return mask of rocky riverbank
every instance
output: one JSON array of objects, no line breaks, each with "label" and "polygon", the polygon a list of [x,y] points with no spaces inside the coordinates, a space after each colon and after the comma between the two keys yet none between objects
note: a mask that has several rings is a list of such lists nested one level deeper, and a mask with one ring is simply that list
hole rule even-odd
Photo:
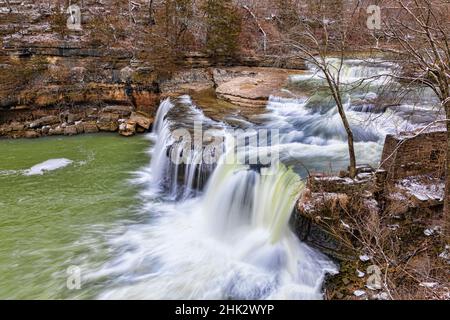
[{"label": "rocky riverbank", "polygon": [[[122,63],[111,66],[112,75],[107,72],[107,64],[102,69],[102,75],[96,80],[88,67],[93,63],[101,63],[105,58],[96,51],[85,51],[89,58],[78,59],[81,49],[75,49],[59,53],[51,51],[28,50],[29,49],[11,50],[3,58],[5,72],[2,76],[14,78],[39,63],[43,69],[39,82],[35,78],[15,89],[4,87],[0,92],[0,137],[19,138],[34,138],[50,135],[70,135],[103,131],[119,132],[126,137],[149,130],[161,98],[186,94],[200,95],[200,100],[204,100],[201,93],[206,91],[208,96],[213,95],[217,103],[215,108],[207,107],[205,111],[213,118],[221,120],[229,114],[241,113],[246,117],[263,110],[271,95],[286,96],[282,89],[288,83],[290,75],[303,72],[299,70],[259,67],[185,67],[175,72],[168,78],[158,80],[157,74],[151,73],[143,76],[143,69],[126,62],[125,58],[118,60]],[[55,81],[54,77],[60,73],[65,74],[66,79]],[[26,50],[32,57],[23,58],[20,52]],[[77,66],[73,66],[73,59],[77,60]]]},{"label": "rocky riverbank", "polygon": [[7,116],[16,119],[0,125],[0,136],[12,138],[35,138],[46,136],[64,135],[69,136],[86,133],[109,132],[118,132],[124,136],[131,136],[137,133],[143,133],[150,129],[154,119],[149,115],[141,111],[134,111],[133,106],[116,106],[112,105],[101,108],[95,107],[71,108],[61,110],[55,109],[28,111],[21,112],[16,110]]},{"label": "rocky riverbank", "polygon": [[[367,166],[359,167],[356,179],[349,179],[343,171],[339,176],[329,176],[317,174],[310,176],[307,187],[298,202],[297,208],[292,220],[292,224],[300,239],[326,253],[340,264],[340,273],[328,279],[325,286],[327,299],[449,299],[448,265],[450,261],[449,248],[442,235],[443,227],[443,203],[444,189],[443,172],[438,170],[441,159],[430,155],[441,154],[445,144],[445,135],[438,129],[418,134],[408,133],[387,137],[380,169],[376,170]],[[415,169],[413,175],[408,175],[405,164],[410,162],[408,150],[414,150],[423,145],[420,141],[434,138],[433,144],[427,144],[428,148],[420,148],[420,152],[414,152]],[[390,161],[393,150],[395,161]],[[393,141],[397,141],[396,148],[393,148]]]}]

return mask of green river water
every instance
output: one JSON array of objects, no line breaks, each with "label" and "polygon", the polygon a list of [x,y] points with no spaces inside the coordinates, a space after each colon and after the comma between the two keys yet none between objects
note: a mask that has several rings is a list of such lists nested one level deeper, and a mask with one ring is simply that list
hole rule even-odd
[{"label": "green river water", "polygon": [[[0,162],[0,299],[47,299],[94,298],[102,284],[93,282],[79,290],[69,290],[66,285],[68,267],[75,265],[101,265],[110,255],[106,241],[108,236],[115,232],[120,232],[120,227],[138,221],[141,215],[138,209],[137,190],[129,181],[133,172],[150,161],[146,151],[150,142],[141,136],[127,139],[114,135],[98,134],[73,137],[44,138],[36,140],[0,140],[1,155]],[[70,165],[41,175],[24,176],[23,171],[46,160],[64,158],[74,161]]]}]

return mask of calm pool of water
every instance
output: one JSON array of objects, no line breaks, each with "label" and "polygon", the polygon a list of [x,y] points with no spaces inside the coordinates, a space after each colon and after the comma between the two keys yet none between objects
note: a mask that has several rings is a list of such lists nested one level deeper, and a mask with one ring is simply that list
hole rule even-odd
[{"label": "calm pool of water", "polygon": [[107,243],[107,239],[129,223],[135,223],[145,216],[139,209],[139,204],[136,196],[138,189],[129,182],[134,172],[150,160],[147,151],[150,142],[142,136],[127,139],[114,135],[99,134],[73,137],[44,138],[37,140],[0,140],[0,299],[41,299],[94,298],[104,283],[99,282],[81,286],[81,290],[71,290],[67,289],[68,270],[70,266],[88,266],[93,267],[103,264],[111,255]]}]

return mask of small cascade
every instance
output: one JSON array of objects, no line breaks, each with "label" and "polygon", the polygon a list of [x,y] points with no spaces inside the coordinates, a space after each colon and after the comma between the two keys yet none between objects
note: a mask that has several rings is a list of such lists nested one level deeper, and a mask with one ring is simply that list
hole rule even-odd
[{"label": "small cascade", "polygon": [[168,197],[174,200],[186,199],[196,195],[203,187],[207,179],[214,169],[214,164],[205,163],[204,159],[205,155],[205,151],[202,145],[202,140],[195,144],[194,141],[181,139],[174,132],[184,130],[189,135],[194,122],[202,125],[208,121],[201,111],[196,108],[188,96],[181,96],[178,101],[177,107],[181,107],[185,108],[184,120],[188,123],[183,123],[183,127],[170,118],[170,113],[175,106],[169,98],[162,102],[157,113],[152,138],[155,143],[152,153],[151,172],[151,184],[168,191]]},{"label": "small cascade", "polygon": [[[270,97],[267,107],[267,113],[258,117],[261,127],[271,129],[277,129],[280,133],[280,144],[271,147],[279,153],[281,161],[286,164],[295,166],[296,171],[302,175],[308,174],[305,168],[321,172],[338,171],[344,169],[348,166],[348,153],[347,136],[341,118],[335,105],[331,103],[324,103],[318,107],[311,102],[311,98],[298,98],[294,99],[275,97]],[[387,108],[382,112],[373,113],[368,110],[363,110],[355,107],[356,97],[347,96],[344,107],[354,135],[356,156],[359,163],[364,163],[376,166],[382,151],[384,141],[386,134],[393,134],[417,128],[429,122],[430,116],[411,117],[401,108]],[[426,109],[429,115],[433,113],[431,109]],[[420,114],[416,111],[415,115]]]},{"label": "small cascade", "polygon": [[[395,64],[380,60],[372,59],[361,60],[355,59],[345,59],[341,64],[341,59],[330,57],[325,59],[325,63],[327,64],[330,71],[336,78],[339,72],[340,82],[344,84],[355,84],[364,82],[379,86],[387,83],[391,78],[389,75],[393,73],[397,67]],[[325,79],[324,75],[316,66],[309,62],[307,65],[310,72],[304,74],[291,76],[291,82],[297,82],[310,80],[315,81],[324,81]]]},{"label": "small cascade", "polygon": [[152,139],[156,142],[152,152],[151,173],[152,176],[151,181],[152,184],[157,186],[162,185],[167,173],[169,161],[167,155],[167,149],[174,143],[171,133],[170,122],[167,118],[167,115],[174,106],[169,99],[165,99],[161,104],[156,115],[154,126],[152,134]]},{"label": "small cascade", "polygon": [[[290,99],[275,97],[271,97],[267,107],[270,112],[261,117],[265,120],[264,126],[271,128],[280,128],[282,135],[282,142],[286,143],[295,142],[299,142],[316,145],[327,145],[348,140],[347,136],[337,109],[334,104],[328,105],[321,108],[317,108],[307,99]],[[401,107],[391,108],[387,108],[382,112],[377,112],[373,113],[370,108],[366,106],[365,108],[354,105],[354,98],[347,96],[344,108],[354,134],[355,141],[360,142],[377,142],[382,143],[387,134],[395,134],[404,131],[415,129],[427,123],[429,119],[425,116],[421,121],[417,119],[414,122],[406,116],[406,111]],[[430,113],[436,118],[436,113],[429,109],[423,109]],[[420,110],[415,110],[418,115]]]},{"label": "small cascade", "polygon": [[[366,79],[371,82],[377,85],[381,85],[392,79],[386,75],[392,74],[396,67],[395,64],[373,59],[362,60],[352,59],[347,59],[343,65],[341,70],[342,78],[342,82],[349,84],[357,82]],[[335,71],[339,70],[340,63],[340,59],[330,59],[330,64]]]}]

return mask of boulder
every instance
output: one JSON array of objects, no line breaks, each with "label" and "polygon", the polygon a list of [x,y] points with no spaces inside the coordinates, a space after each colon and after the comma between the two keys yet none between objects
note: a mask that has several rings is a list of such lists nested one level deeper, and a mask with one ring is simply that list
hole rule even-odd
[{"label": "boulder", "polygon": [[83,131],[86,133],[95,133],[99,132],[99,130],[96,123],[94,122],[84,122],[83,125]]},{"label": "boulder", "polygon": [[60,135],[64,134],[64,130],[61,126],[57,126],[54,128],[50,128],[48,134],[48,135],[52,136],[53,135]]},{"label": "boulder", "polygon": [[64,135],[70,136],[75,135],[79,134],[78,133],[77,128],[77,126],[73,125],[69,125],[64,128]]},{"label": "boulder", "polygon": [[99,118],[97,122],[97,125],[100,131],[114,132],[118,130],[119,128],[118,119],[119,121],[119,115],[110,113],[105,113],[107,114],[102,114]]},{"label": "boulder", "polygon": [[133,74],[133,69],[128,66],[126,66],[120,70],[120,80],[123,82],[125,82],[131,78]]},{"label": "boulder", "polygon": [[84,125],[82,121],[79,121],[75,123],[75,126],[77,130],[77,133],[80,134],[84,133]]},{"label": "boulder", "polygon": [[31,130],[27,130],[26,132],[25,130],[24,137],[26,138],[33,139],[31,138],[36,138],[40,137],[40,135],[37,131]]},{"label": "boulder", "polygon": [[33,129],[35,128],[39,128],[44,126],[56,124],[60,122],[60,120],[57,116],[49,115],[51,116],[46,116],[39,119],[33,121],[29,126],[29,127]]},{"label": "boulder", "polygon": [[82,119],[82,116],[78,114],[69,113],[67,116],[67,123],[72,124]]},{"label": "boulder", "polygon": [[46,135],[50,132],[48,131],[52,128],[50,126],[46,125],[47,126],[43,126],[41,130],[41,131],[43,135]]},{"label": "boulder", "polygon": [[0,136],[5,135],[10,132],[11,132],[11,129],[9,125],[3,124],[5,125],[1,125],[0,128]]},{"label": "boulder", "polygon": [[143,112],[133,112],[130,117],[130,121],[147,130],[149,130],[153,122],[153,119],[148,115]]},{"label": "boulder", "polygon": [[12,131],[20,131],[24,130],[25,126],[23,123],[16,122],[12,122],[10,125],[11,132]]},{"label": "boulder", "polygon": [[132,136],[136,134],[136,123],[130,120],[128,120],[128,121],[121,124],[119,128],[119,132],[122,136],[126,136],[127,137]]}]

